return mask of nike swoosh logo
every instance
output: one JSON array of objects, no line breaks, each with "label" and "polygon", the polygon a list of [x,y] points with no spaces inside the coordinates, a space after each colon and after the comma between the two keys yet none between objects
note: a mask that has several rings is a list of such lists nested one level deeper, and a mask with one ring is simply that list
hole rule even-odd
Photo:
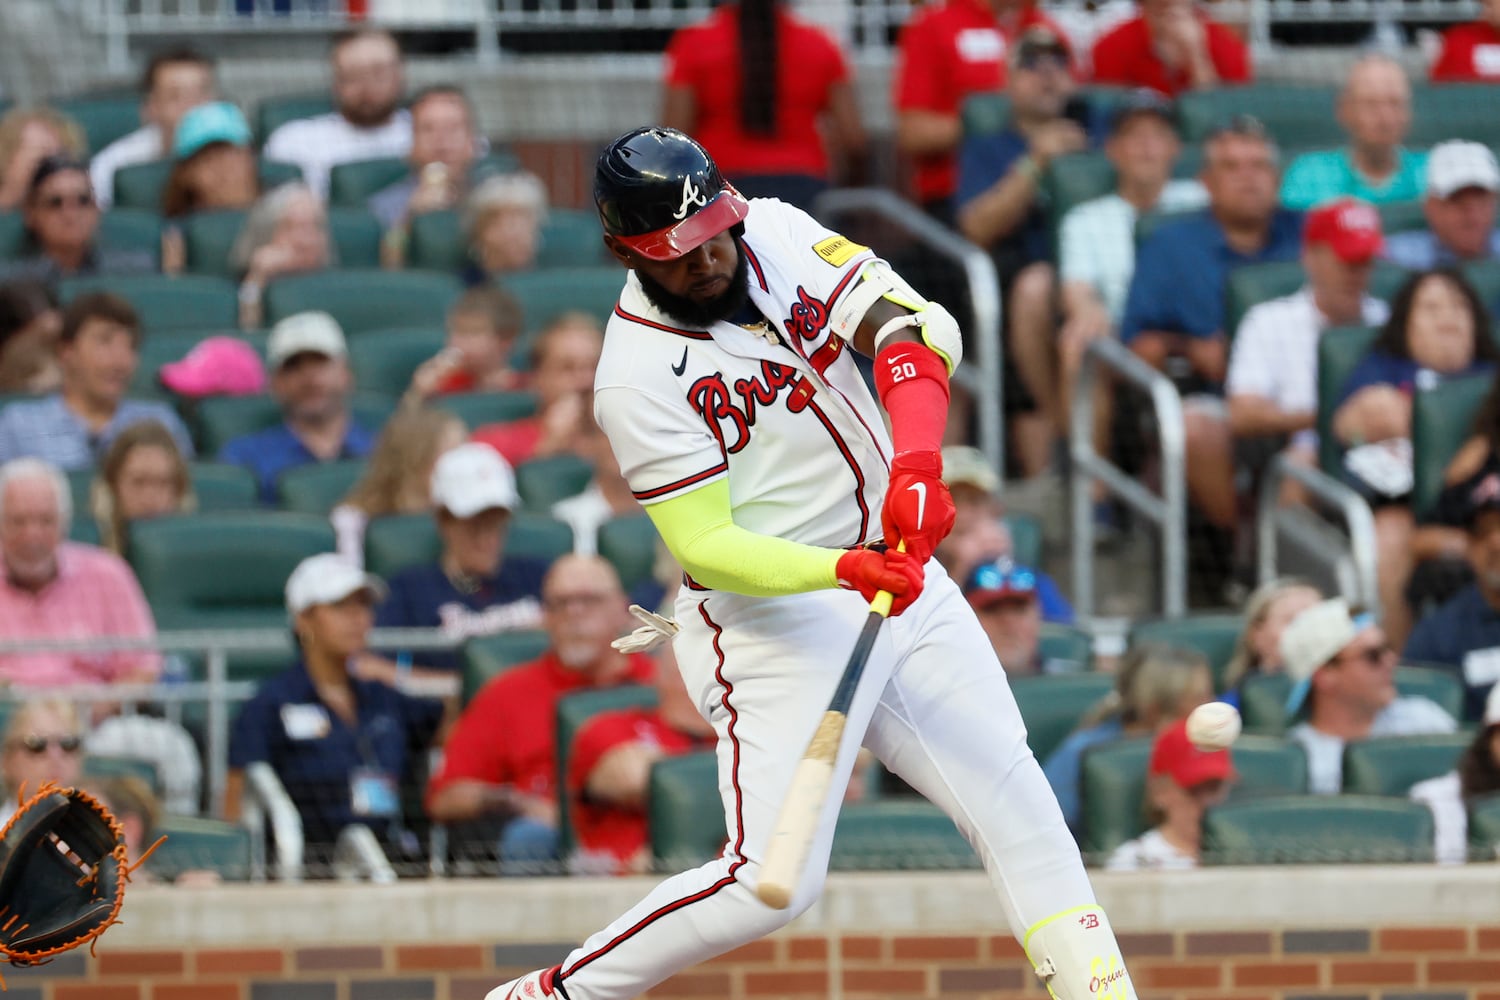
[{"label": "nike swoosh logo", "polygon": [[684,347],[682,358],[678,364],[671,366],[673,372],[678,376],[682,376],[685,372],[688,353],[688,348]]}]

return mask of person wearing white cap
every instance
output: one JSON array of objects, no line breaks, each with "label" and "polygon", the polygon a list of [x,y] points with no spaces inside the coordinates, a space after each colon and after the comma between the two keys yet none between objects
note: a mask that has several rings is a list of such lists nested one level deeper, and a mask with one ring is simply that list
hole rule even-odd
[{"label": "person wearing white cap", "polygon": [[1394,234],[1387,239],[1385,257],[1401,266],[1415,271],[1500,256],[1500,231],[1496,230],[1497,207],[1500,203],[1500,167],[1492,150],[1477,142],[1454,140],[1434,146],[1428,157],[1423,208],[1428,230]]},{"label": "person wearing white cap", "polygon": [[299,651],[298,661],[283,673],[267,679],[241,710],[231,731],[224,815],[232,820],[239,816],[246,767],[257,762],[269,763],[300,813],[306,843],[322,847],[331,846],[346,826],[362,822],[387,843],[406,850],[409,838],[402,833],[399,784],[414,748],[431,744],[441,723],[444,708],[440,701],[411,698],[384,684],[352,677],[348,665],[366,649],[375,604],[387,593],[384,583],[332,552],[303,559],[290,576],[285,589],[287,609]]},{"label": "person wearing white cap", "polygon": [[374,449],[377,435],[354,420],[349,405],[354,386],[344,335],[336,319],[324,312],[309,311],[289,316],[273,326],[267,344],[267,367],[271,373],[270,388],[282,411],[282,424],[234,438],[223,447],[218,460],[248,468],[256,475],[261,502],[274,505],[278,498],[278,479],[288,470],[310,464],[367,457]]},{"label": "person wearing white cap", "polygon": [[1347,743],[1376,737],[1452,733],[1458,725],[1439,705],[1423,697],[1399,697],[1394,681],[1397,658],[1381,626],[1369,615],[1352,616],[1344,599],[1330,599],[1302,611],[1283,631],[1280,646],[1285,671],[1294,684],[1285,707],[1290,720],[1306,709],[1306,719],[1291,729],[1288,735],[1303,745],[1308,759],[1309,790],[1316,794],[1338,794],[1342,785],[1342,754]]},{"label": "person wearing white cap", "polygon": [[1427,806],[1434,816],[1435,857],[1439,862],[1458,863],[1466,860],[1468,851],[1466,801],[1500,791],[1500,683],[1491,688],[1486,701],[1480,728],[1452,772],[1415,784],[1409,791],[1410,798]]},{"label": "person wearing white cap", "polygon": [[[514,475],[507,461],[487,445],[470,442],[446,452],[435,463],[431,479],[431,494],[442,551],[437,562],[409,567],[391,578],[391,597],[378,609],[377,620],[381,627],[410,628],[439,628],[456,639],[540,627],[542,582],[547,566],[544,560],[504,554],[511,513],[519,504]],[[425,679],[456,678],[461,665],[457,652],[424,652],[415,675]],[[404,658],[377,666],[369,658],[361,661],[361,670],[391,680],[408,667]]]}]

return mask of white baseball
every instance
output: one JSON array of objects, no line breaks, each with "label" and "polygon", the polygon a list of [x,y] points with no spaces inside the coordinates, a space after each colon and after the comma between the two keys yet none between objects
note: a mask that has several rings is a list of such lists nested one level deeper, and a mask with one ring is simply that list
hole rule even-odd
[{"label": "white baseball", "polygon": [[1206,752],[1218,751],[1230,747],[1241,733],[1242,725],[1240,714],[1233,706],[1223,702],[1210,702],[1199,706],[1191,712],[1186,721],[1186,730],[1189,740],[1200,750]]}]

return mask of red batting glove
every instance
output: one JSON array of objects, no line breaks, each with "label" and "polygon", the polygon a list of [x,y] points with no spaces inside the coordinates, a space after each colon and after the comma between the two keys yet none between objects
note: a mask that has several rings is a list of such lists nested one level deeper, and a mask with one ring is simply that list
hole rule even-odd
[{"label": "red batting glove", "polygon": [[890,549],[883,552],[862,548],[849,550],[838,560],[836,573],[840,587],[856,591],[868,601],[873,601],[879,591],[889,592],[893,598],[891,616],[899,615],[919,597],[923,587],[923,564],[905,553]]},{"label": "red batting glove", "polygon": [[955,506],[948,489],[941,479],[941,454],[935,451],[908,451],[896,455],[891,466],[890,477],[882,513],[885,544],[894,547],[903,542],[906,552],[922,566],[951,530],[955,519]]}]

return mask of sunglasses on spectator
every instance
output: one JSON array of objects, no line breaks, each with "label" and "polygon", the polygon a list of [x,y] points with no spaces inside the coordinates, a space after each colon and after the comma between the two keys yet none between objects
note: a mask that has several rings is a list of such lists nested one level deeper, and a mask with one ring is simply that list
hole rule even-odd
[{"label": "sunglasses on spectator", "polygon": [[67,735],[56,737],[49,737],[37,735],[28,735],[16,741],[18,746],[35,756],[39,756],[45,753],[50,746],[55,746],[64,753],[69,754],[77,753],[82,747],[82,739],[75,735]]},{"label": "sunglasses on spectator", "polygon": [[1068,59],[1065,53],[1058,51],[1038,51],[1022,54],[1017,60],[1017,66],[1023,70],[1034,71],[1045,68],[1066,69],[1068,65]]},{"label": "sunglasses on spectator", "polygon": [[91,193],[77,193],[72,195],[52,195],[40,200],[40,206],[51,211],[56,211],[66,207],[72,207],[81,209],[91,207],[94,203],[94,199]]}]

